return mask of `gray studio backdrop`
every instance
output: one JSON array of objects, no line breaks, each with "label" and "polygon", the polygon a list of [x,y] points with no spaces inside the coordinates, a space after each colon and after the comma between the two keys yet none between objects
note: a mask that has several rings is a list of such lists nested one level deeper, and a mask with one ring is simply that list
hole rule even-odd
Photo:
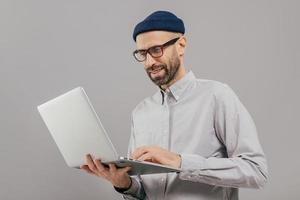
[{"label": "gray studio backdrop", "polygon": [[219,80],[230,85],[238,95],[255,120],[261,142],[268,159],[270,177],[268,185],[263,190],[241,189],[241,200],[263,199],[280,200],[284,199],[295,200],[300,198],[299,191],[300,180],[299,173],[299,104],[300,24],[300,1],[267,1],[263,0],[211,1],[82,1],[53,0],[49,1],[31,0],[24,1],[0,0],[0,167],[0,200],[25,200],[122,199],[108,183],[100,179],[67,167],[54,142],[37,112],[36,106],[77,86],[84,87],[118,150],[122,154],[126,153],[130,130],[130,114],[135,105],[145,97],[154,93],[156,89],[144,72],[143,66],[135,62],[131,53],[136,48],[131,35],[134,24],[154,10],[165,9],[172,11],[184,19],[186,24],[188,43],[185,60],[187,68],[192,70],[198,78]]}]

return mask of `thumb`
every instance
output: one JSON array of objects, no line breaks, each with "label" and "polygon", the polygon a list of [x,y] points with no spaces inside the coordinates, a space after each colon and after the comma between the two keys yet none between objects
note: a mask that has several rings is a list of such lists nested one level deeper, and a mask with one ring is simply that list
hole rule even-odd
[{"label": "thumb", "polygon": [[130,168],[132,167],[128,166],[120,170],[124,173],[126,173],[132,169]]}]

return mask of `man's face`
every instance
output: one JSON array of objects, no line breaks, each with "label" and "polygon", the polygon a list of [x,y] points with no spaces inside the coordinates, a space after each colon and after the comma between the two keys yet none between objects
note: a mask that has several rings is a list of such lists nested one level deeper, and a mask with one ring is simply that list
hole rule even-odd
[{"label": "man's face", "polygon": [[[162,56],[157,58],[152,57],[148,52],[146,55],[146,60],[142,62],[144,65],[145,70],[151,80],[158,86],[166,85],[172,81],[176,76],[177,73],[180,66],[180,61],[178,53],[176,47],[176,43],[169,46],[164,47]],[[179,36],[179,34],[162,31],[153,31],[149,32],[143,33],[137,36],[137,41],[136,39],[138,49],[147,49],[154,46],[161,45]]]}]

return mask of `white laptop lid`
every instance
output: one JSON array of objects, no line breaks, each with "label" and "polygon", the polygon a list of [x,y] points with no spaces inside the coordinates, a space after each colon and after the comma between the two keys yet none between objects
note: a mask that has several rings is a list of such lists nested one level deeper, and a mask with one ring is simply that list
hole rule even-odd
[{"label": "white laptop lid", "polygon": [[106,133],[83,88],[81,86],[66,93],[43,104],[38,106],[38,110],[65,160],[68,166],[77,168],[85,163],[85,155],[89,153],[93,155],[95,159],[101,158],[102,162],[107,162],[117,160],[118,158],[116,151]]}]

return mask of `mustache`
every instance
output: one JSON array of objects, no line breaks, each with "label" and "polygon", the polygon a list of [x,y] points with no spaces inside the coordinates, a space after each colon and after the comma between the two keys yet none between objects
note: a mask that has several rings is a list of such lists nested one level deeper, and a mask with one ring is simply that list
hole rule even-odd
[{"label": "mustache", "polygon": [[152,73],[150,72],[160,69],[166,69],[166,65],[162,64],[160,65],[154,65],[150,67],[146,70],[148,73]]}]

